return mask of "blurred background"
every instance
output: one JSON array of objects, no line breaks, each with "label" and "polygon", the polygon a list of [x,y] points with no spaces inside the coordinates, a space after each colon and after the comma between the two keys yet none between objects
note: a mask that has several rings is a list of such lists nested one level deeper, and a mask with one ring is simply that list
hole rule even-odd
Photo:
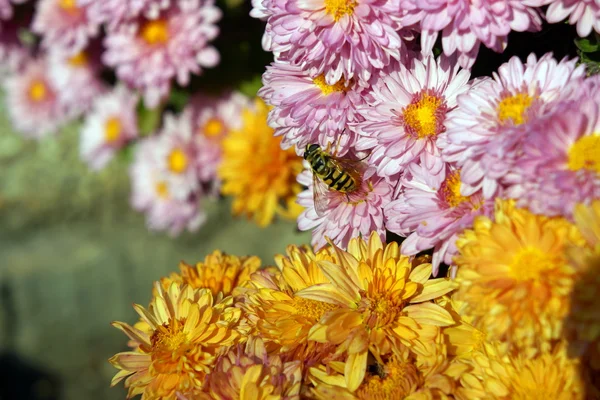
[{"label": "blurred background", "polygon": [[134,211],[128,204],[129,184],[125,162],[118,160],[99,173],[92,172],[78,159],[78,125],[69,125],[57,136],[49,137],[38,142],[25,140],[11,130],[3,107],[0,111],[0,400],[53,399],[125,399],[123,384],[110,389],[110,380],[116,371],[106,360],[114,354],[126,349],[126,337],[109,323],[115,319],[133,324],[137,319],[131,303],[146,304],[150,301],[152,282],[178,269],[180,259],[193,264],[217,248],[236,255],[259,255],[265,264],[273,263],[273,254],[284,252],[286,244],[309,243],[310,234],[298,234],[294,222],[279,221],[264,229],[248,221],[231,217],[229,201],[207,202],[208,222],[195,234],[185,233],[174,239],[165,234],[147,232],[144,215]]}]

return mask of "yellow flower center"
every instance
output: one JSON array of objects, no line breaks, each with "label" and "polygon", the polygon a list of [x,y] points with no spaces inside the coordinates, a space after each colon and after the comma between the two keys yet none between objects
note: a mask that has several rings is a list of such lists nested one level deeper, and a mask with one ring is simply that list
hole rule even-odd
[{"label": "yellow flower center", "polygon": [[66,11],[72,13],[78,12],[80,10],[77,6],[77,1],[75,0],[59,0],[58,4],[60,8],[61,8]]},{"label": "yellow flower center", "polygon": [[406,129],[412,136],[420,139],[435,136],[443,131],[442,119],[445,114],[445,108],[443,99],[428,92],[422,92],[415,100],[402,111],[402,118]]},{"label": "yellow flower center", "polygon": [[502,99],[498,105],[497,110],[499,120],[504,123],[510,119],[514,125],[519,125],[525,122],[525,114],[533,101],[532,97],[525,93],[518,93],[518,94]]},{"label": "yellow flower center", "polygon": [[570,148],[568,152],[568,168],[572,171],[577,171],[583,169],[594,171],[598,174],[600,174],[600,135],[591,135],[582,137],[575,142]]},{"label": "yellow flower center", "polygon": [[69,64],[74,67],[81,67],[87,65],[88,61],[88,59],[87,55],[83,50],[75,55],[69,58],[68,61]]},{"label": "yellow flower center", "polygon": [[35,102],[41,102],[47,99],[49,90],[46,84],[43,80],[34,80],[30,85],[28,90],[30,99]]},{"label": "yellow flower center", "polygon": [[325,10],[327,14],[331,15],[336,22],[340,19],[345,15],[351,15],[356,7],[357,3],[355,0],[325,0]]},{"label": "yellow flower center", "polygon": [[107,120],[105,124],[105,132],[104,130],[105,138],[106,143],[113,143],[117,141],[120,137],[122,132],[122,124],[119,118],[113,117]]},{"label": "yellow flower center", "polygon": [[204,126],[203,131],[204,135],[211,138],[215,138],[221,136],[225,131],[225,126],[220,119],[216,118],[210,118]]},{"label": "yellow flower center", "polygon": [[[384,328],[395,322],[402,310],[402,299],[393,297],[385,293],[374,293],[370,294],[361,290],[361,301],[359,302],[358,311],[364,315],[363,323],[368,330]],[[385,281],[384,277],[379,276],[377,280],[381,282]],[[384,290],[380,288],[375,290]]]},{"label": "yellow flower center", "polygon": [[377,374],[367,377],[356,393],[359,399],[379,400],[396,399],[401,399],[411,394],[420,385],[421,381],[417,367],[411,363],[407,363],[401,362],[394,357],[388,362],[383,367]]},{"label": "yellow flower center", "polygon": [[169,30],[168,21],[161,19],[148,21],[141,27],[140,31],[140,35],[147,44],[152,45],[165,44],[169,39]]},{"label": "yellow flower center", "polygon": [[153,353],[159,351],[166,351],[171,352],[181,350],[188,341],[187,335],[183,330],[185,323],[185,319],[177,320],[178,319],[173,319],[159,327],[154,331],[150,339],[153,351]]},{"label": "yellow flower center", "polygon": [[314,300],[306,299],[299,297],[294,297],[293,306],[296,312],[295,313],[296,315],[300,315],[313,320],[316,321],[320,320],[323,315],[327,312],[333,310],[337,308],[337,306],[332,304],[322,302]]},{"label": "yellow flower center", "polygon": [[440,189],[443,197],[445,200],[448,206],[453,208],[458,206],[461,204],[470,200],[470,197],[463,196],[460,194],[461,184],[460,175],[460,171],[454,171],[446,178]]},{"label": "yellow flower center", "polygon": [[545,272],[552,269],[556,263],[555,257],[537,248],[531,247],[527,247],[518,251],[513,257],[511,264],[509,265],[510,275],[515,279],[523,281],[530,280],[536,280],[543,276]]},{"label": "yellow flower center", "polygon": [[325,77],[323,74],[313,79],[313,83],[319,88],[324,95],[329,95],[335,92],[345,92],[350,89],[345,85],[345,81],[343,78],[341,79],[333,85],[328,85],[326,81]]},{"label": "yellow flower center", "polygon": [[176,148],[169,154],[168,159],[168,165],[170,170],[176,174],[180,174],[184,172],[187,168],[189,163],[187,155],[179,148]]},{"label": "yellow flower center", "polygon": [[167,183],[163,181],[156,182],[155,189],[158,196],[159,197],[164,199],[168,198],[169,194]]}]

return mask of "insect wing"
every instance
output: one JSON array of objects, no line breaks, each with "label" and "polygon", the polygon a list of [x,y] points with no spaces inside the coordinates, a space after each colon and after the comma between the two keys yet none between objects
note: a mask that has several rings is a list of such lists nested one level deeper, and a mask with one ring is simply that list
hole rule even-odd
[{"label": "insect wing", "polygon": [[362,179],[364,173],[368,168],[367,164],[361,161],[347,158],[334,158],[334,162],[338,164],[344,172],[349,174],[360,183]]},{"label": "insect wing", "polygon": [[316,214],[320,217],[324,216],[326,209],[327,211],[329,201],[328,196],[328,192],[329,190],[326,184],[318,178],[316,174],[313,174],[313,197]]}]

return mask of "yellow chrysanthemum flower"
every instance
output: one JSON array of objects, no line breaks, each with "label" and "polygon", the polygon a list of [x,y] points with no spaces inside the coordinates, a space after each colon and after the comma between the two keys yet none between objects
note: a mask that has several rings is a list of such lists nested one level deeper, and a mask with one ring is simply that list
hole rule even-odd
[{"label": "yellow chrysanthemum flower", "polygon": [[314,386],[312,393],[317,400],[327,400],[340,399],[357,400],[361,399],[370,400],[405,399],[450,399],[457,388],[457,379],[469,368],[465,365],[448,361],[442,335],[438,334],[433,342],[427,344],[432,353],[425,356],[416,356],[408,351],[396,352],[378,361],[373,360],[368,367],[366,376],[361,385],[354,391],[349,390],[344,375],[345,364],[338,362],[329,363],[328,368],[321,366],[311,369],[311,380]]},{"label": "yellow chrysanthemum flower", "polygon": [[296,177],[302,170],[302,159],[298,157],[293,149],[282,150],[280,146],[281,138],[273,136],[274,130],[267,125],[268,108],[262,100],[256,99],[254,108],[243,110],[243,128],[231,132],[223,142],[223,161],[217,173],[223,182],[221,193],[234,197],[233,212],[236,216],[242,214],[254,219],[261,227],[270,224],[275,215],[295,219],[303,209],[295,201],[297,194],[301,191],[301,187],[296,181]]},{"label": "yellow chrysanthemum flower", "polygon": [[473,353],[472,357],[460,359],[464,364],[470,367],[469,371],[461,375],[460,381],[461,387],[456,391],[455,396],[457,400],[532,400],[536,399],[571,400],[585,399],[585,385],[578,373],[578,363],[576,359],[569,359],[563,346],[559,346],[551,352],[542,353],[533,358],[529,358],[522,354],[512,356],[503,355],[503,351],[499,348],[500,344],[485,344],[483,351]]},{"label": "yellow chrysanthemum flower", "polygon": [[267,400],[292,399],[299,399],[302,386],[302,363],[298,361],[283,362],[278,355],[269,355],[261,339],[257,338],[252,338],[246,343],[245,348],[233,348],[226,354],[220,358],[213,372],[207,376],[206,385],[207,391],[213,399]]},{"label": "yellow chrysanthemum flower", "polygon": [[205,257],[204,262],[199,262],[194,266],[181,262],[179,266],[181,274],[173,273],[167,278],[161,279],[161,283],[166,290],[172,282],[177,282],[182,284],[186,284],[196,289],[203,288],[209,289],[216,298],[221,292],[223,296],[230,296],[235,288],[242,287],[246,285],[250,279],[250,276],[260,268],[261,264],[261,259],[255,256],[241,257],[226,254],[218,250]]},{"label": "yellow chrysanthemum flower", "polygon": [[400,255],[397,243],[383,244],[375,232],[366,243],[361,238],[351,239],[347,252],[335,246],[331,247],[335,262],[323,260],[317,263],[330,282],[318,284],[299,291],[295,296],[332,304],[336,309],[327,312],[310,331],[309,340],[338,345],[338,353],[348,353],[345,368],[346,387],[352,392],[359,387],[365,376],[369,349],[381,355],[391,354],[392,350],[406,346],[416,352],[424,352],[426,344],[439,334],[439,327],[456,323],[447,310],[431,301],[455,289],[456,284],[447,278],[431,279],[432,264],[422,264],[414,268],[410,258]]},{"label": "yellow chrysanthemum flower", "polygon": [[261,279],[260,284],[256,290],[246,292],[241,306],[246,312],[249,323],[254,325],[256,334],[261,336],[266,342],[275,343],[280,347],[281,352],[293,351],[298,346],[306,344],[310,330],[321,318],[325,312],[335,309],[335,305],[325,302],[298,297],[295,293],[308,287],[329,282],[317,264],[320,261],[333,259],[325,249],[314,254],[310,248],[305,247],[287,246],[287,257],[279,254],[275,259],[279,273],[268,277],[263,274],[254,274],[253,278]]},{"label": "yellow chrysanthemum flower", "polygon": [[552,341],[560,338],[563,319],[567,314],[576,271],[568,262],[565,251],[570,244],[581,246],[584,242],[576,227],[564,218],[551,218],[533,214],[526,210],[515,208],[513,201],[498,201],[495,212],[495,222],[486,217],[477,217],[473,229],[465,231],[457,241],[459,254],[454,258],[458,268],[457,279],[461,286],[454,296],[465,303],[464,313],[472,318],[474,326],[487,334],[490,340],[510,343],[514,350],[525,351],[530,357],[540,350],[548,351]]},{"label": "yellow chrysanthemum flower", "polygon": [[112,380],[113,386],[125,378],[125,386],[129,388],[128,398],[142,394],[142,400],[159,399],[176,399],[177,393],[188,394],[201,388],[205,377],[211,370],[219,354],[235,343],[238,336],[235,328],[242,311],[233,307],[231,297],[215,304],[211,291],[206,289],[194,289],[190,286],[173,283],[166,292],[158,282],[155,286],[157,293],[147,310],[138,304],[133,306],[146,324],[139,324],[137,328],[121,322],[114,322],[113,326],[121,330],[134,342],[139,344],[134,351],[118,353],[109,360],[119,371]]},{"label": "yellow chrysanthemum flower", "polygon": [[583,204],[575,206],[574,215],[577,226],[585,238],[588,246],[584,248],[574,246],[568,249],[569,260],[579,273],[579,277],[571,294],[571,308],[564,324],[565,338],[569,341],[572,354],[583,355],[590,361],[590,366],[596,370],[600,369],[600,297],[598,293],[600,289],[600,200],[587,207]]}]

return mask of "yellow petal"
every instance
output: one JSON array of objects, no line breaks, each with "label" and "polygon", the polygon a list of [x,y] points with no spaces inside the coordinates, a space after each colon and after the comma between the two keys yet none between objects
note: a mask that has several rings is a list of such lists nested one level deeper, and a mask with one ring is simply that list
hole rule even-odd
[{"label": "yellow petal", "polygon": [[352,392],[356,391],[361,384],[365,376],[366,372],[368,353],[368,351],[363,351],[365,352],[359,353],[349,354],[346,362],[345,369],[346,387]]},{"label": "yellow petal", "polygon": [[422,304],[411,305],[404,308],[404,310],[409,317],[414,319],[417,323],[438,326],[447,326],[455,323],[451,315],[447,310],[433,303],[420,303]]},{"label": "yellow petal", "polygon": [[419,265],[410,272],[409,278],[411,281],[420,283],[425,284],[430,277],[432,273],[432,264],[428,263]]},{"label": "yellow petal", "polygon": [[351,306],[355,304],[354,300],[338,290],[335,286],[329,283],[324,283],[311,286],[296,293],[295,296],[301,297],[322,302],[344,306]]},{"label": "yellow petal", "polygon": [[410,303],[417,303],[434,299],[442,296],[454,290],[458,287],[458,283],[447,278],[441,278],[437,279],[432,279],[425,282],[421,291],[422,292],[410,299]]},{"label": "yellow petal", "polygon": [[354,275],[354,273],[345,269],[340,265],[327,261],[319,261],[318,265],[329,280],[333,284],[346,296],[356,301],[360,300],[359,289],[357,285],[358,277],[351,277],[350,274]]}]

